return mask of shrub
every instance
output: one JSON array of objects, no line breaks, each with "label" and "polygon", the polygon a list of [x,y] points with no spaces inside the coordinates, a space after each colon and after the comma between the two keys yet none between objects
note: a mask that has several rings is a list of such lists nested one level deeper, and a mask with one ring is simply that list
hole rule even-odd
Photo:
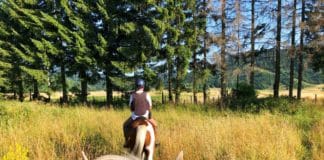
[{"label": "shrub", "polygon": [[233,89],[232,92],[230,100],[230,106],[235,109],[236,109],[239,107],[244,110],[245,110],[247,106],[256,102],[257,95],[255,90],[254,87],[248,84],[244,83],[240,83],[237,88],[238,89]]}]

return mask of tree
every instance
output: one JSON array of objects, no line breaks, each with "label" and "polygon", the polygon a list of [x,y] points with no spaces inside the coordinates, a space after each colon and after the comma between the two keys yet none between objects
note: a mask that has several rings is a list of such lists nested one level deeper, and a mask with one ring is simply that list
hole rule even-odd
[{"label": "tree", "polygon": [[44,51],[47,55],[50,60],[50,69],[52,73],[56,72],[56,68],[60,67],[60,78],[55,80],[59,80],[59,82],[55,81],[51,82],[49,88],[56,88],[57,85],[54,83],[61,83],[60,87],[62,88],[62,93],[61,102],[64,103],[68,102],[68,94],[67,75],[67,71],[69,67],[73,60],[73,58],[70,52],[70,48],[72,45],[72,35],[70,30],[62,22],[64,16],[63,12],[58,12],[62,9],[57,1],[43,1],[38,3],[39,5],[42,23],[44,24],[43,30],[43,34],[40,40],[34,40],[33,43],[40,51]]},{"label": "tree", "polygon": [[[195,104],[197,104],[198,100],[197,96],[198,88],[202,88],[197,84],[204,84],[202,85],[203,95],[203,103],[205,104],[207,100],[207,81],[209,77],[209,71],[207,67],[207,54],[209,45],[208,42],[208,38],[209,38],[207,30],[207,21],[209,10],[208,6],[209,2],[205,0],[196,1],[195,6],[193,10],[193,18],[194,32],[193,36],[195,40],[191,46],[192,46],[192,54],[193,52],[192,62],[191,67],[192,65],[192,77],[193,77],[192,81],[193,99]],[[202,56],[204,58],[198,58],[197,56],[201,57]]]},{"label": "tree", "polygon": [[294,0],[293,9],[293,13],[292,20],[293,20],[291,36],[291,41],[290,58],[290,72],[289,89],[289,97],[292,98],[293,96],[294,80],[294,71],[295,49],[295,43],[296,27],[296,20],[297,0]]},{"label": "tree", "polygon": [[93,54],[90,50],[93,46],[95,37],[95,29],[92,13],[91,15],[92,8],[95,4],[94,2],[79,0],[74,2],[67,0],[60,1],[60,6],[62,7],[65,17],[62,23],[69,27],[69,28],[72,33],[73,39],[73,43],[72,41],[73,46],[71,51],[74,55],[74,64],[73,69],[78,73],[81,83],[81,87],[80,100],[83,104],[87,102],[88,89],[88,85],[90,78],[94,77],[95,72],[91,72],[91,69],[95,67],[95,62]]},{"label": "tree", "polygon": [[189,66],[189,62],[191,55],[192,51],[191,53],[190,49],[192,46],[195,39],[194,29],[193,29],[190,21],[185,21],[190,18],[184,14],[187,11],[191,12],[190,11],[194,3],[194,1],[177,1],[175,2],[176,8],[176,14],[175,21],[176,27],[179,31],[180,34],[178,39],[176,43],[175,52],[175,65],[176,69],[175,88],[175,101],[177,105],[180,101],[180,96],[182,88],[184,88],[183,85],[184,79],[187,73],[187,70]]},{"label": "tree", "polygon": [[305,0],[302,0],[302,8],[301,15],[300,32],[300,41],[298,55],[298,76],[297,93],[297,99],[301,99],[302,82],[303,80],[303,61],[304,43],[304,39],[305,21]]},{"label": "tree", "polygon": [[221,51],[221,57],[220,72],[221,80],[220,78],[221,92],[221,106],[224,107],[225,103],[225,99],[227,94],[226,85],[226,60],[225,62],[226,56],[226,32],[225,34],[226,26],[226,11],[225,13],[226,7],[226,2],[225,0],[221,0],[221,37],[221,45],[220,43]]},{"label": "tree", "polygon": [[0,49],[1,47],[4,54],[3,59],[6,63],[5,67],[2,67],[8,69],[5,75],[8,81],[12,87],[12,91],[13,89],[15,94],[17,88],[18,90],[19,101],[24,101],[24,82],[32,81],[34,85],[34,95],[38,96],[38,83],[46,79],[46,73],[44,70],[44,68],[48,67],[48,61],[46,55],[42,53],[36,52],[36,48],[32,48],[32,41],[26,41],[24,37],[33,38],[40,36],[42,24],[39,18],[34,10],[30,9],[37,4],[33,3],[19,3],[19,5],[13,1],[6,1],[1,4],[0,8],[2,13],[0,19],[2,23],[2,27],[9,31],[11,30],[12,33],[6,32],[2,32],[2,38],[6,41],[0,40]]},{"label": "tree", "polygon": [[323,29],[324,23],[323,19],[324,13],[320,11],[322,8],[323,0],[318,0],[320,1],[312,1],[308,2],[307,7],[309,11],[306,14],[308,18],[305,20],[308,29],[306,33],[305,32],[305,36],[307,43],[307,47],[309,51],[308,53],[312,59],[311,62],[312,67],[314,71],[319,72],[321,71],[323,74],[324,70],[324,53],[323,55],[324,43],[323,45],[324,37],[323,33],[324,31],[324,27]]},{"label": "tree", "polygon": [[208,7],[209,1],[203,0],[203,8],[202,17],[204,18],[203,29],[203,46],[202,50],[203,54],[203,71],[204,75],[201,77],[204,77],[203,86],[203,100],[204,104],[206,104],[207,98],[207,92],[208,88],[207,83],[208,77],[210,76],[210,72],[207,68],[207,55],[209,44],[209,38],[207,30],[207,17],[210,11],[210,10]]},{"label": "tree", "polygon": [[161,5],[166,8],[165,12],[165,20],[166,22],[165,31],[163,34],[161,41],[161,46],[165,46],[161,48],[161,56],[166,60],[168,91],[168,98],[169,102],[173,102],[173,87],[175,67],[174,61],[176,57],[176,49],[180,38],[181,32],[179,25],[181,25],[179,23],[185,19],[185,15],[183,14],[182,9],[179,2],[175,1],[169,1],[164,4]]},{"label": "tree", "polygon": [[250,50],[251,54],[251,63],[250,68],[251,66],[250,79],[249,77],[250,81],[250,85],[253,86],[254,86],[254,75],[255,59],[255,55],[256,57],[255,52],[255,0],[251,0],[251,52]]},{"label": "tree", "polygon": [[276,43],[276,51],[275,62],[275,76],[273,90],[274,93],[274,97],[279,97],[280,78],[280,55],[281,47],[280,49],[281,37],[281,0],[278,0],[277,3],[277,26]]},{"label": "tree", "polygon": [[[121,39],[121,43],[124,44],[120,48],[121,53],[125,55],[131,55],[126,57],[128,57],[130,62],[135,62],[130,64],[132,64],[134,68],[138,68],[144,71],[148,71],[151,69],[146,68],[147,64],[153,57],[157,56],[157,51],[159,48],[159,42],[158,40],[163,31],[163,27],[161,19],[164,17],[160,16],[162,9],[158,6],[156,1],[146,1],[144,2],[131,2],[124,4],[124,13],[125,17],[124,21],[121,25],[122,30],[121,30],[123,38]],[[142,72],[142,77],[147,78],[147,72]],[[139,37],[138,35],[143,35]]]}]

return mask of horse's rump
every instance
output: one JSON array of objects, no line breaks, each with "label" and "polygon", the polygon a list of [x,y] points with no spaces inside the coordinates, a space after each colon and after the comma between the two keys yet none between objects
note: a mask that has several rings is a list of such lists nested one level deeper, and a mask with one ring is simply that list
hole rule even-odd
[{"label": "horse's rump", "polygon": [[[148,120],[144,117],[140,117],[136,119],[131,123],[131,128],[129,129],[128,134],[130,138],[130,143],[129,141],[130,146],[129,144],[131,150],[133,150],[135,144],[137,131],[138,126],[145,125],[143,126],[148,126],[149,124]],[[149,145],[151,138],[151,136],[147,131],[145,141],[145,146]]]},{"label": "horse's rump", "polygon": [[130,138],[129,141],[129,147],[132,153],[139,157],[141,156],[140,153],[145,153],[146,157],[148,155],[152,155],[153,153],[155,141],[154,133],[154,129],[153,125],[149,122],[149,120],[144,117],[140,117],[136,119],[131,123],[130,131],[129,129],[128,134]]}]

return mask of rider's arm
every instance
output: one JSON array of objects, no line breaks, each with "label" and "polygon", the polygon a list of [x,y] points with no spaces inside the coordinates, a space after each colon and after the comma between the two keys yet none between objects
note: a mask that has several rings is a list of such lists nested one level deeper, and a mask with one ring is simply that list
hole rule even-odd
[{"label": "rider's arm", "polygon": [[133,97],[131,93],[130,97],[129,104],[131,111],[134,111],[135,109],[133,104],[132,106]]},{"label": "rider's arm", "polygon": [[148,101],[150,108],[151,111],[152,107],[152,102],[151,97],[148,93],[146,96],[147,103]]}]

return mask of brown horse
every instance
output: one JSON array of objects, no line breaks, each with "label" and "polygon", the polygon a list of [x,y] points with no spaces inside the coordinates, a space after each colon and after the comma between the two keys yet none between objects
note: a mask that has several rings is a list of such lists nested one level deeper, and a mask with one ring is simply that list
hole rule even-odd
[{"label": "brown horse", "polygon": [[129,150],[131,154],[139,158],[140,159],[151,160],[153,159],[153,155],[155,143],[155,130],[153,126],[149,120],[143,117],[139,117],[132,122],[131,127],[132,128],[129,132],[130,141]]}]

